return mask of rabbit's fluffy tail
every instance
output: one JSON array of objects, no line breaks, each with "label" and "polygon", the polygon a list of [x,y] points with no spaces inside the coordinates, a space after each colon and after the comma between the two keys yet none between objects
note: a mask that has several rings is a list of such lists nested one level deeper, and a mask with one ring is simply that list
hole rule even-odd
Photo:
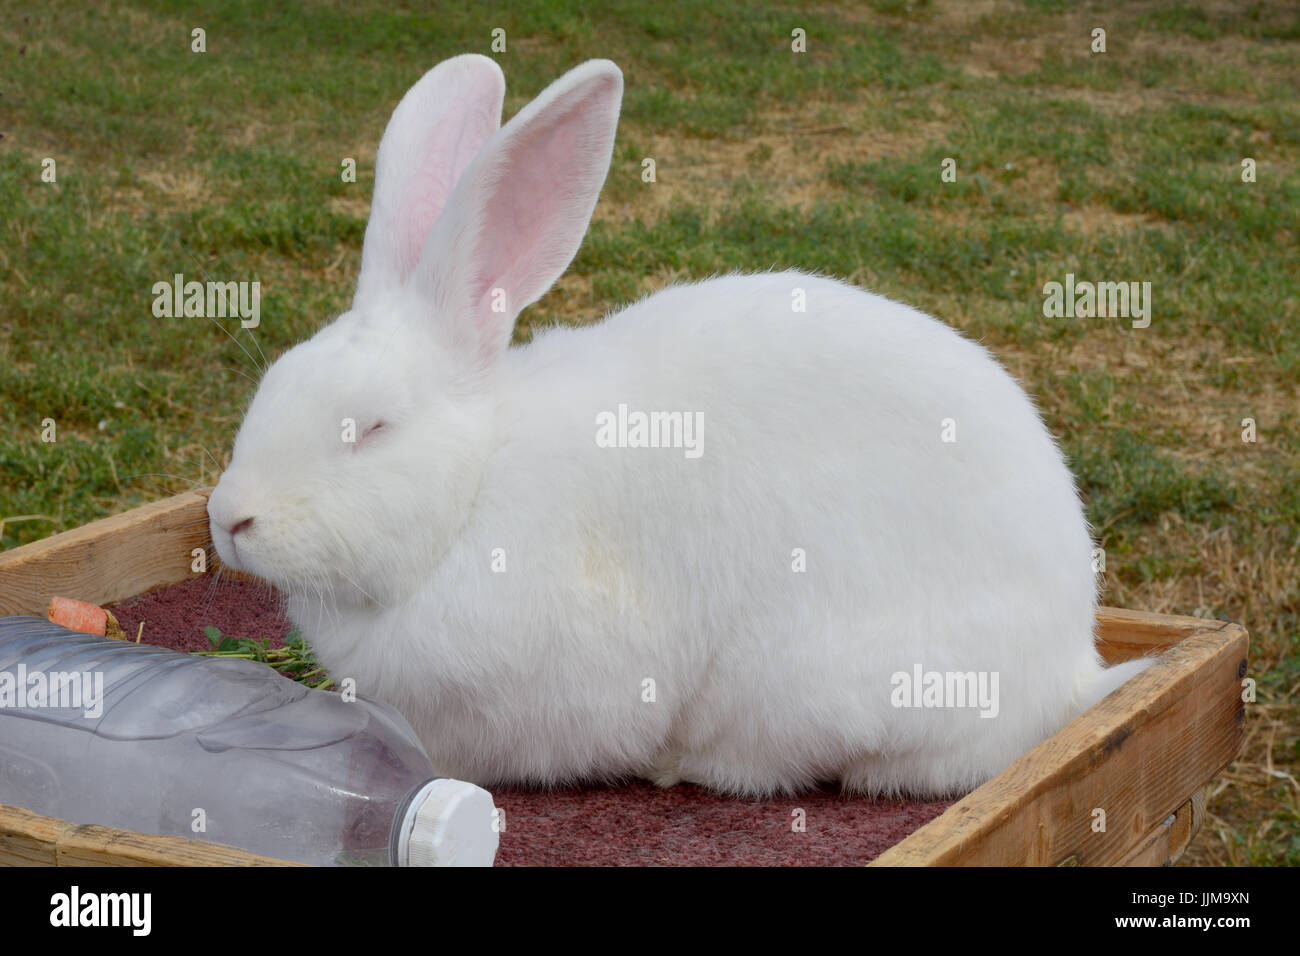
[{"label": "rabbit's fluffy tail", "polygon": [[1128,661],[1105,668],[1097,672],[1081,689],[1079,706],[1076,711],[1080,714],[1092,707],[1129,680],[1158,660],[1157,655]]}]

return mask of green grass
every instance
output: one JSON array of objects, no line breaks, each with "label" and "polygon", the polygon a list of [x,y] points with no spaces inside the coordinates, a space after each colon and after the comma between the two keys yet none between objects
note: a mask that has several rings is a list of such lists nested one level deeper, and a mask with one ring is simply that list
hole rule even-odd
[{"label": "green grass", "polygon": [[202,628],[209,643],[209,651],[191,651],[199,656],[251,660],[266,664],[282,675],[313,689],[330,689],[333,684],[315,658],[314,654],[296,628],[284,636],[284,646],[271,648],[269,638],[243,638],[225,635],[216,627],[210,626]]},{"label": "green grass", "polygon": [[[1243,620],[1261,689],[1247,749],[1211,808],[1218,829],[1192,857],[1203,862],[1298,863],[1298,789],[1260,768],[1300,774],[1300,640],[1300,243],[1300,13],[1290,4],[998,2],[990,7],[922,0],[819,4],[815,10],[764,2],[517,2],[498,8],[405,9],[378,2],[192,5],[165,3],[0,3],[0,547],[12,547],[199,483],[214,483],[252,390],[253,356],[275,356],[346,307],[357,270],[379,134],[399,96],[436,61],[464,51],[488,52],[493,27],[506,29],[507,115],[565,69],[593,55],[613,58],[626,72],[626,93],[614,164],[590,232],[567,278],[520,319],[517,342],[548,322],[584,322],[674,280],[736,270],[796,267],[840,275],[937,314],[992,347],[1032,390],[1078,473],[1089,516],[1108,554],[1107,602]],[[151,285],[174,275],[262,281],[262,323],[254,339],[235,322],[153,317]],[[1150,281],[1155,305],[1148,330],[1114,319],[1045,319],[1042,285],[1069,272],[1086,279]],[[1107,28],[1108,53],[1089,53],[1089,31]],[[1239,421],[1256,417],[1261,440],[1242,444]],[[190,29],[205,28],[209,53],[190,53]],[[40,182],[41,161],[57,159],[58,183]],[[808,54],[790,52],[793,28],[807,31]],[[357,159],[358,183],[340,181],[343,158]],[[645,156],[657,160],[659,183],[640,181]],[[1241,182],[1240,161],[1257,159],[1258,182]],[[957,160],[957,182],[939,180],[944,158]],[[57,442],[41,441],[44,419],[55,420]]]}]

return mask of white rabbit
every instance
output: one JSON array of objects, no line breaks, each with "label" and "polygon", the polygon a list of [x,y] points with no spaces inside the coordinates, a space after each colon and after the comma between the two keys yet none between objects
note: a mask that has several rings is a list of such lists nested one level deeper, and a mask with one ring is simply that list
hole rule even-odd
[{"label": "white rabbit", "polygon": [[[798,272],[727,276],[661,291],[589,327],[546,329],[525,347],[508,349],[515,317],[558,279],[577,251],[609,167],[622,91],[621,71],[602,59],[572,69],[498,130],[505,81],[493,60],[469,54],[441,63],[402,99],[382,139],[357,291],[351,310],[279,359],[261,381],[207,511],[221,562],[266,578],[286,594],[288,611],[331,674],[394,704],[414,725],[440,772],[487,786],[646,777],[666,786],[683,780],[746,796],[795,791],[822,781],[869,793],[953,794],[977,786],[1144,666],[1141,662],[1104,671],[1092,641],[1096,595],[1090,535],[1071,474],[1030,399],[986,350],[931,317],[841,282]],[[921,672],[997,675],[995,706],[916,706],[898,677]],[[674,447],[647,447],[640,414],[680,412],[681,431],[654,433]]]}]

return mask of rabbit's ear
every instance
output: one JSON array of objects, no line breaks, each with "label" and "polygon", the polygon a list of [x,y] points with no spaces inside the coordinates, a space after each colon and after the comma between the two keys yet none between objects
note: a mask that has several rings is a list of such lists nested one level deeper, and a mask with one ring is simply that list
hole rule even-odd
[{"label": "rabbit's ear", "polygon": [[425,74],[403,97],[392,116],[378,148],[373,200],[365,238],[354,307],[364,305],[366,299],[400,290],[416,267],[430,234],[461,174],[499,127],[506,80],[497,64],[487,56],[468,54],[448,59]]},{"label": "rabbit's ear", "polygon": [[517,114],[483,148],[457,184],[412,280],[456,344],[474,349],[479,362],[491,364],[509,344],[515,318],[528,305],[540,298],[570,264],[580,245],[610,166],[623,86],[622,73],[608,60],[591,60],[566,73]]}]

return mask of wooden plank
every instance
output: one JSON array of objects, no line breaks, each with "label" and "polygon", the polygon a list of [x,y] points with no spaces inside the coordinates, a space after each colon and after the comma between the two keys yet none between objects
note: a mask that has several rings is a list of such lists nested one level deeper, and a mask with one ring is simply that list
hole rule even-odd
[{"label": "wooden plank", "polygon": [[[1240,681],[1245,672],[1248,637],[1240,625],[1200,621],[1200,630],[1173,647],[1155,664],[935,819],[875,859],[871,865],[1056,865],[1073,857],[1080,865],[1112,865],[1121,862],[1159,822],[1170,815],[1235,757],[1242,738],[1244,718]],[[1105,810],[1105,831],[1093,832],[1096,809]]]},{"label": "wooden plank", "polygon": [[1168,865],[1171,850],[1168,824],[1162,824],[1153,830],[1127,854],[1120,865],[1126,867],[1156,867]]},{"label": "wooden plank", "polygon": [[58,819],[39,815],[21,808],[0,805],[0,866],[57,866],[56,852],[58,841],[65,832],[72,829],[73,825]]},{"label": "wooden plank", "polygon": [[1173,865],[1182,855],[1199,829],[1204,817],[1206,801],[1206,793],[1203,787],[1172,815],[1156,827],[1136,846],[1124,858],[1121,865],[1128,867],[1163,866]]},{"label": "wooden plank", "polygon": [[1215,627],[1223,622],[1193,617],[1161,614],[1111,607],[1100,607],[1097,612],[1096,645],[1101,656],[1110,664],[1164,651],[1180,641],[1209,627]]},{"label": "wooden plank", "polygon": [[1206,786],[1195,792],[1190,801],[1179,812],[1170,832],[1170,845],[1171,849],[1168,860],[1171,865],[1180,859],[1201,829],[1207,815],[1208,793]]},{"label": "wooden plank", "polygon": [[237,848],[191,839],[143,834],[96,825],[78,825],[16,807],[0,806],[0,866],[33,866],[240,865],[247,866],[298,865],[253,854]]},{"label": "wooden plank", "polygon": [[150,835],[96,825],[74,826],[62,835],[57,847],[57,866],[295,866],[302,865],[257,855],[237,848],[186,838]]},{"label": "wooden plank", "polygon": [[209,549],[205,494],[188,492],[0,553],[0,615],[45,613],[51,596],[60,595],[104,605],[197,575],[191,570],[192,548]]}]

